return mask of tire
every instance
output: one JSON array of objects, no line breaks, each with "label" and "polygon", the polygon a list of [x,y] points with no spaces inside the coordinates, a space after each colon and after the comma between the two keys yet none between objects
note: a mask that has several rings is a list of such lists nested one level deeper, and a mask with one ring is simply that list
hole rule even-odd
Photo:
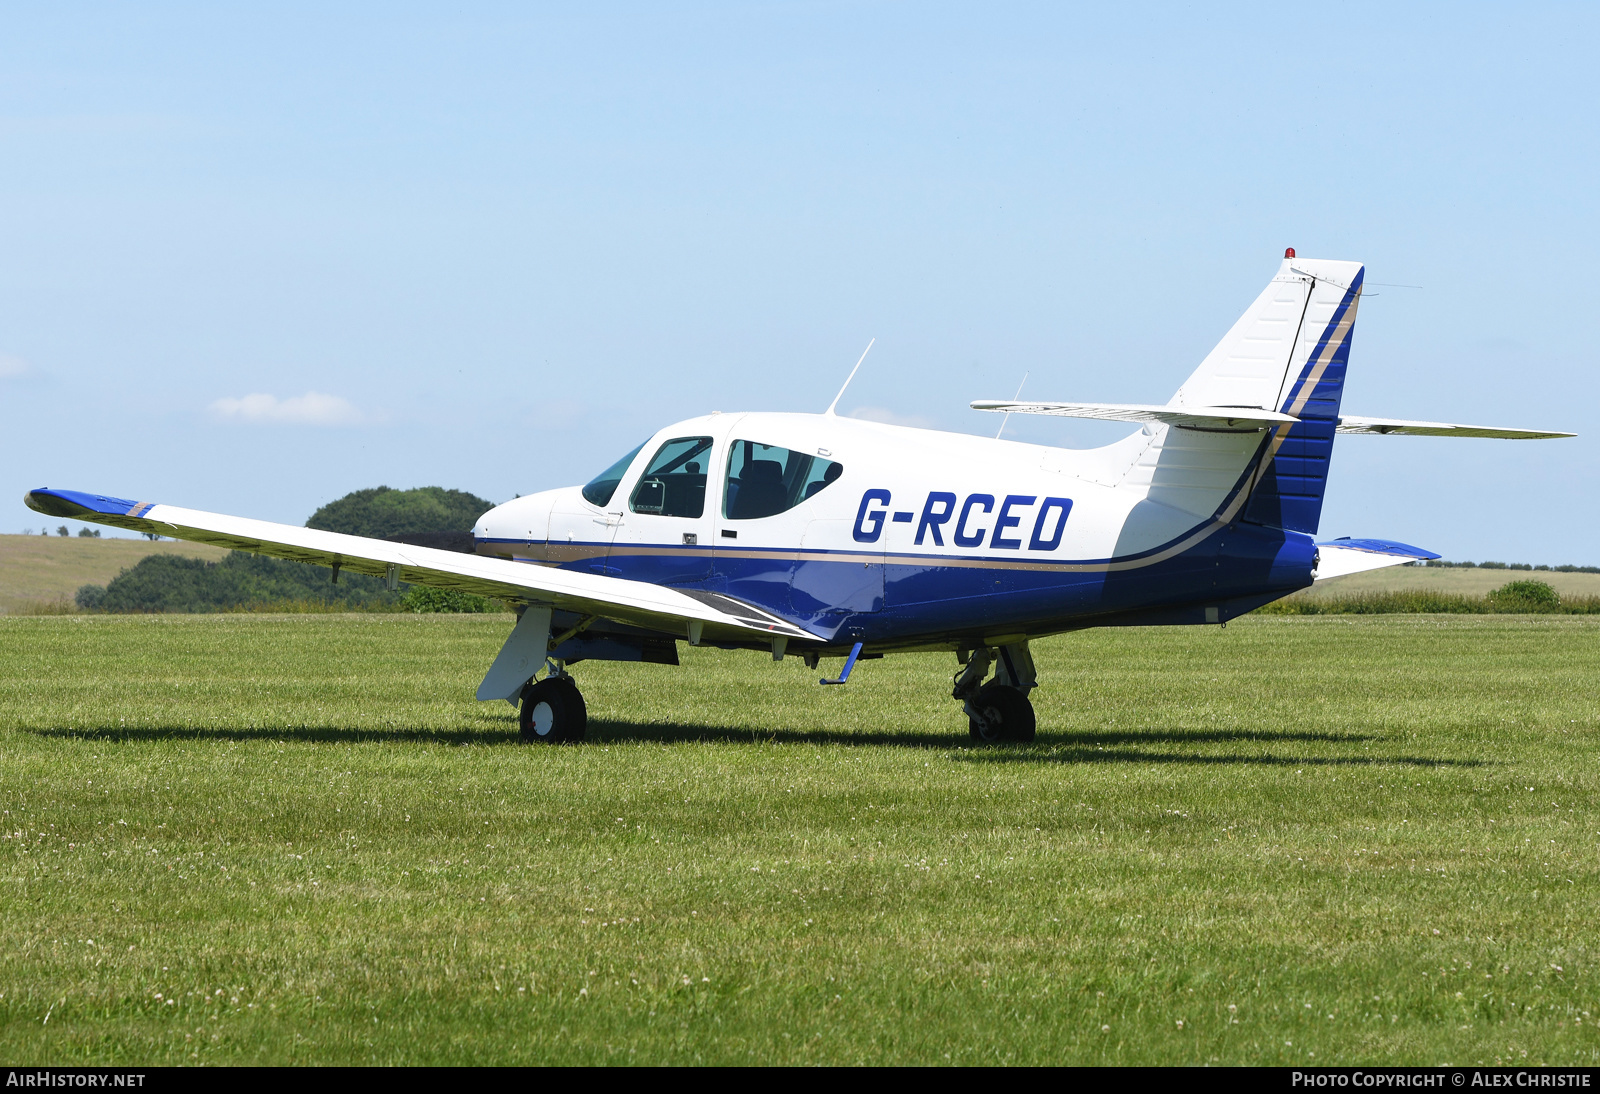
[{"label": "tire", "polygon": [[579,742],[585,738],[587,717],[586,705],[576,685],[567,677],[550,677],[524,688],[519,711],[519,725],[523,741],[543,743]]},{"label": "tire", "polygon": [[992,682],[980,689],[972,701],[973,715],[969,717],[969,731],[973,742],[986,744],[1005,743],[1027,743],[1035,740],[1035,715],[1030,701],[1024,691],[1004,685]]}]

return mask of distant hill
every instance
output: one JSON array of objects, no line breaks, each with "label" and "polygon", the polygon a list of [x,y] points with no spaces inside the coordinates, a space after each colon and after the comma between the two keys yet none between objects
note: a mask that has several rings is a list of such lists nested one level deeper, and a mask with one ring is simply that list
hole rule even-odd
[{"label": "distant hill", "polygon": [[194,543],[121,538],[66,537],[31,535],[0,535],[0,614],[32,613],[57,604],[62,611],[71,603],[76,590],[87,583],[103,585],[144,557],[154,554],[177,554],[217,561],[228,553],[225,549]]},{"label": "distant hill", "polygon": [[1482,596],[1516,578],[1533,577],[1546,582],[1564,596],[1600,596],[1600,574],[1576,572],[1537,571],[1532,574],[1495,568],[1455,568],[1395,566],[1321,581],[1311,588],[1294,594],[1301,597],[1345,596],[1369,593],[1426,590],[1472,596]]}]

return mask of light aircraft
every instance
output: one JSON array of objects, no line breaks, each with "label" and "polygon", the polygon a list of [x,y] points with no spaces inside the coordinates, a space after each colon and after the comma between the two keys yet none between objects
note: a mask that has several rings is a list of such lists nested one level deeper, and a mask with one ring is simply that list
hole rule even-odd
[{"label": "light aircraft", "polygon": [[481,516],[470,554],[66,490],[35,489],[25,502],[39,512],[312,563],[345,570],[501,598],[515,606],[519,618],[476,692],[479,699],[518,703],[521,732],[530,741],[573,741],[585,736],[586,707],[568,667],[589,659],[678,665],[677,642],[800,657],[814,670],[821,658],[845,657],[841,673],[822,684],[844,684],[860,659],[907,651],[945,650],[957,655],[952,697],[963,705],[972,738],[985,742],[1032,741],[1036,726],[1029,693],[1038,684],[1029,641],[1051,634],[1098,626],[1220,624],[1317,581],[1439,555],[1378,538],[1315,541],[1334,439],[1339,433],[1544,439],[1572,434],[1348,416],[1339,407],[1365,269],[1357,262],[1297,259],[1292,248],[1263,292],[1165,405],[979,400],[975,410],[1124,421],[1140,427],[1128,437],[1099,449],[1075,450],[870,422],[827,413],[712,413],[665,427],[586,484],[517,498]]}]

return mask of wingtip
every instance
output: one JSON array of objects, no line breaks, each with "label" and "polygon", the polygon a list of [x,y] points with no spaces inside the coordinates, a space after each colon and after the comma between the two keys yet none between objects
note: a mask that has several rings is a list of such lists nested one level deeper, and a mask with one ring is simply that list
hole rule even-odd
[{"label": "wingtip", "polygon": [[150,508],[150,504],[131,500],[77,491],[41,487],[30,491],[24,497],[24,503],[31,509],[50,516],[93,520],[100,516],[136,517]]}]

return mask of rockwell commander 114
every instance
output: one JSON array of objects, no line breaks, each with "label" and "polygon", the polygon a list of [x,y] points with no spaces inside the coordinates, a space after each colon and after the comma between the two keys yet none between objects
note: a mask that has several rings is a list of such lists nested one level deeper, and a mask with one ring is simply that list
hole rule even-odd
[{"label": "rockwell commander 114", "polygon": [[1297,259],[1291,249],[1266,288],[1165,405],[978,401],[975,410],[1119,420],[1140,428],[1115,444],[1081,451],[884,424],[825,414],[717,413],[669,425],[586,484],[517,498],[481,516],[468,554],[48,487],[29,492],[25,503],[43,513],[328,566],[356,572],[500,598],[515,606],[519,619],[477,690],[478,699],[520,703],[521,734],[531,741],[581,740],[587,711],[569,668],[586,659],[678,664],[677,643],[758,650],[775,658],[846,659],[833,684],[844,684],[859,659],[908,651],[951,650],[959,663],[954,689],[975,740],[1029,741],[1036,728],[1029,692],[1037,685],[1031,639],[1096,626],[1220,624],[1319,580],[1438,555],[1378,538],[1315,541],[1335,437],[1341,433],[1542,439],[1569,434],[1348,416],[1340,405],[1364,272],[1360,263]]}]

